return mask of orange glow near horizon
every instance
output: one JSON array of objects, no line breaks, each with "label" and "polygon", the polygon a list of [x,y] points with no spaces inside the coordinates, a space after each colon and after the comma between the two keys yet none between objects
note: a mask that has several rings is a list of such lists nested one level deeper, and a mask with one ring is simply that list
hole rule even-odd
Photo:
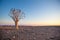
[{"label": "orange glow near horizon", "polygon": [[40,22],[36,22],[34,23],[28,23],[24,24],[27,25],[38,26],[48,26],[53,25],[51,26],[58,25],[59,27],[60,23],[58,22],[51,23],[49,22],[42,22],[44,23]]},{"label": "orange glow near horizon", "polygon": [[[20,23],[18,24],[21,25],[27,25],[38,26],[45,26],[54,25],[52,26],[57,25],[59,26],[60,24],[59,22],[50,23],[48,22],[42,22],[44,23],[38,22],[34,22],[36,23],[22,23],[24,24]],[[12,22],[7,22],[5,23],[1,23],[3,24],[10,25],[14,25],[14,23]]]},{"label": "orange glow near horizon", "polygon": [[[21,21],[20,23],[20,20],[18,24],[21,25],[26,25],[30,26],[28,25],[33,26],[52,26],[50,25],[54,26],[56,25],[59,26],[60,25],[60,21],[43,21],[45,22],[37,21]],[[3,19],[0,23],[1,24],[11,25],[15,25],[14,21],[10,21],[6,20],[4,21]]]}]

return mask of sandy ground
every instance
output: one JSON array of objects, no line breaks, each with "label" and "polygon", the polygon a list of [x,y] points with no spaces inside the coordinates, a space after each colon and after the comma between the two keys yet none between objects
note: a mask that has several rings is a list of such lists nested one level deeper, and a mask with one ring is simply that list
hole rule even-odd
[{"label": "sandy ground", "polygon": [[0,39],[3,40],[10,40],[8,39],[13,40],[60,40],[60,27],[58,26],[59,27],[49,26],[45,27],[47,26],[40,27],[42,26],[34,27],[33,26],[27,27],[29,26],[25,27],[27,26],[23,27],[25,26],[21,27],[20,26],[19,30],[16,30],[15,27],[2,27],[4,28],[0,27]]}]

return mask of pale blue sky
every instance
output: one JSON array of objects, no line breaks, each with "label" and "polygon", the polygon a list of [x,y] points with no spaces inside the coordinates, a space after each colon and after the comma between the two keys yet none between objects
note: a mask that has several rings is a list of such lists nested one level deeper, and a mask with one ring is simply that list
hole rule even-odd
[{"label": "pale blue sky", "polygon": [[0,24],[14,24],[14,21],[8,16],[10,15],[8,15],[11,8],[15,8],[20,9],[24,12],[26,17],[23,19],[19,21],[19,26],[20,24],[23,25],[60,25],[60,0],[0,0]]}]

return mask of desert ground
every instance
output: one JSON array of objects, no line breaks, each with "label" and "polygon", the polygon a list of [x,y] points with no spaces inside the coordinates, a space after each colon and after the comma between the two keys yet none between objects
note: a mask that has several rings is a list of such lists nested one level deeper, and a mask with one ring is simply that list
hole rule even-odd
[{"label": "desert ground", "polygon": [[0,40],[60,40],[60,26],[19,26],[19,27],[18,31],[15,27],[16,26],[9,26],[3,25],[5,26],[0,26]]}]

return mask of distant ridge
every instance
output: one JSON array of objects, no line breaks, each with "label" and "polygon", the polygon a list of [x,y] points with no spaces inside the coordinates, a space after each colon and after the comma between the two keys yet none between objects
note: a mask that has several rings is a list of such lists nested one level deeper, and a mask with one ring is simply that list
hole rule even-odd
[{"label": "distant ridge", "polygon": [[[13,27],[11,26],[15,27],[15,25],[0,25],[0,27]],[[44,25],[46,26],[43,25],[42,27],[50,26],[48,27],[52,26],[50,27],[54,26],[56,27],[59,26],[60,28],[60,25]],[[18,25],[21,26],[26,26],[26,27],[30,26],[31,28],[31,25]],[[41,27],[39,26],[32,26],[35,27]]]}]

